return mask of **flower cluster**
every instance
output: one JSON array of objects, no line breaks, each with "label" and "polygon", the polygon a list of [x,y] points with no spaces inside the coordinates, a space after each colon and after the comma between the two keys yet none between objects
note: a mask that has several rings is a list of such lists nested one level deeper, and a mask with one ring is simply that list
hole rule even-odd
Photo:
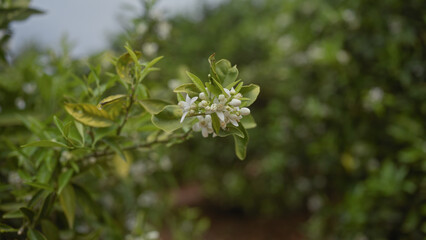
[{"label": "flower cluster", "polygon": [[237,93],[234,88],[228,89],[224,88],[225,94],[221,94],[218,96],[212,95],[206,88],[206,92],[201,92],[198,97],[191,98],[187,95],[185,101],[180,101],[178,105],[182,108],[183,112],[181,120],[182,123],[186,116],[197,116],[198,122],[193,125],[193,130],[202,132],[203,137],[208,137],[209,133],[216,137],[212,125],[212,114],[216,114],[220,122],[220,125],[222,129],[226,130],[226,126],[230,123],[237,127],[242,117],[250,114],[250,110],[245,107],[240,108],[243,97],[241,93]]}]

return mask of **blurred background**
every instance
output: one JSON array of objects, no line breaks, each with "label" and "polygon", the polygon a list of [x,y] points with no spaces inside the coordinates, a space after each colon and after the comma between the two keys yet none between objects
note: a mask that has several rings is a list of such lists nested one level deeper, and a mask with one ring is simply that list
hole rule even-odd
[{"label": "blurred background", "polygon": [[[130,166],[115,166],[124,170],[115,173],[119,181],[102,185],[108,180],[106,176],[86,183],[100,185],[106,189],[98,198],[100,205],[118,219],[108,231],[107,239],[125,235],[127,239],[138,239],[134,229],[155,229],[149,239],[395,239],[424,239],[426,232],[426,128],[426,2],[422,0],[360,0],[344,1],[338,0],[296,1],[292,0],[148,1],[99,1],[70,1],[69,3],[33,1],[30,6],[47,12],[34,12],[9,24],[2,18],[0,35],[3,60],[0,69],[0,134],[17,144],[25,142],[25,128],[14,117],[16,113],[26,113],[46,122],[52,114],[63,111],[62,103],[65,96],[78,95],[74,76],[88,74],[88,65],[100,65],[109,72],[113,69],[108,59],[121,53],[125,42],[142,52],[147,59],[166,56],[159,64],[162,70],[151,77],[148,84],[155,96],[173,100],[172,88],[187,81],[183,73],[189,69],[197,75],[206,77],[209,70],[207,57],[214,52],[217,59],[225,58],[237,65],[243,82],[260,84],[261,94],[251,109],[258,128],[249,130],[250,138],[246,161],[235,158],[232,139],[202,139],[199,135],[185,143],[168,148],[160,148],[133,161]],[[14,182],[11,172],[3,168],[1,179]]]}]

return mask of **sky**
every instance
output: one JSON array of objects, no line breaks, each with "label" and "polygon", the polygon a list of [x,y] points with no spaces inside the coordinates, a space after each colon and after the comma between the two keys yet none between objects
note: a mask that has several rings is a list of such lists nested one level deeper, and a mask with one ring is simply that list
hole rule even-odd
[{"label": "sky", "polygon": [[[14,34],[10,43],[12,53],[16,53],[26,43],[33,42],[56,49],[59,48],[61,38],[66,35],[68,40],[73,44],[73,49],[71,53],[74,56],[86,56],[94,52],[100,51],[108,47],[108,34],[120,32],[122,28],[118,19],[121,17],[130,18],[132,13],[141,12],[142,10],[140,0],[32,0],[31,6],[46,12],[45,14],[32,16],[27,21],[12,23],[12,29]],[[195,14],[197,3],[204,2],[208,2],[212,4],[216,4],[224,0],[159,0],[156,9],[168,16],[179,13],[190,14]],[[124,10],[124,5],[132,6],[132,11]]]}]

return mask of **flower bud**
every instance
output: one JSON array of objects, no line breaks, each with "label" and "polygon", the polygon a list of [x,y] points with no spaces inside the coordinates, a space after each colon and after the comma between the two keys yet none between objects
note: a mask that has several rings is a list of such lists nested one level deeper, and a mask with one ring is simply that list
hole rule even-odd
[{"label": "flower bud", "polygon": [[232,101],[228,104],[235,107],[236,107],[241,105],[241,101],[237,99],[232,99]]},{"label": "flower bud", "polygon": [[220,94],[218,98],[220,102],[221,101],[224,101],[225,100],[225,96],[222,94]]},{"label": "flower bud", "polygon": [[202,92],[199,94],[199,98],[203,100],[207,99],[206,98],[206,96],[204,92]]},{"label": "flower bud", "polygon": [[211,106],[211,110],[214,111],[218,110],[217,109],[217,105],[216,104],[212,104]]},{"label": "flower bud", "polygon": [[234,88],[233,87],[230,91],[230,92],[232,95],[236,94],[236,92]]},{"label": "flower bud", "polygon": [[241,93],[237,93],[234,97],[234,98],[238,98],[236,99],[242,98],[242,94]]},{"label": "flower bud", "polygon": [[241,115],[245,116],[250,114],[250,110],[247,108],[244,107],[240,109],[240,111]]}]

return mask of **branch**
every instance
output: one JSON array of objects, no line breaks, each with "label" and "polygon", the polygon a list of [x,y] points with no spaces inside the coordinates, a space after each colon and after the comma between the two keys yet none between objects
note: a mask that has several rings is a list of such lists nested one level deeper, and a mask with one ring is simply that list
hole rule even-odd
[{"label": "branch", "polygon": [[130,101],[129,104],[126,109],[125,118],[124,117],[123,121],[117,129],[117,131],[116,135],[118,136],[120,135],[122,130],[124,126],[128,120],[130,111],[135,101],[135,96],[136,86],[134,85],[133,84],[131,93],[130,97]]},{"label": "branch", "polygon": [[[169,142],[173,139],[177,139],[186,140],[192,131],[193,130],[189,130],[189,131],[183,134],[179,135],[175,135],[174,137],[163,140],[159,140],[157,139],[151,142],[138,144],[131,146],[123,148],[121,149],[124,151],[133,150],[141,148],[148,148],[154,146],[152,145],[167,143]],[[79,160],[83,160],[88,159],[93,157],[97,158],[104,157],[112,155],[113,155],[117,152],[111,151],[107,151],[99,152],[95,151],[94,153],[84,156]],[[92,165],[95,163],[91,164]]]}]

